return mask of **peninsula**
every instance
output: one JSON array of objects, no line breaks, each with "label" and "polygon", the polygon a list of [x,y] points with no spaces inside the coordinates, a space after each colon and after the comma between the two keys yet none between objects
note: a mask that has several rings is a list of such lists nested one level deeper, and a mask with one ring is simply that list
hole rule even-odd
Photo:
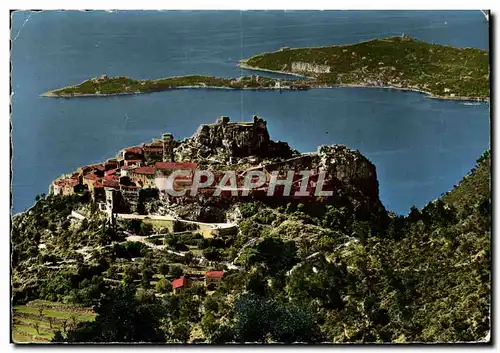
[{"label": "peninsula", "polygon": [[226,78],[198,75],[181,76],[147,80],[137,80],[126,77],[109,77],[105,75],[87,80],[77,85],[65,87],[44,93],[44,97],[77,97],[133,94],[153,92],[176,89],[193,89],[197,88],[220,89],[287,90],[303,90],[313,88],[356,87],[374,87],[416,91],[427,94],[432,98],[485,101],[490,99],[490,86],[489,52],[473,48],[459,48],[420,41],[403,35],[403,36],[376,39],[348,45],[293,49],[286,47],[274,52],[260,54],[239,62],[239,67],[243,69],[285,74],[297,76],[296,79],[280,79],[255,75],[236,78]]},{"label": "peninsula", "polygon": [[314,82],[314,87],[337,87],[342,86],[383,87],[416,91],[428,94],[433,98],[475,100],[489,100],[490,91],[489,52],[473,48],[459,48],[420,41],[403,35],[395,37],[376,39],[349,45],[291,49],[286,47],[274,52],[260,54],[239,62],[241,68],[288,74],[298,74],[310,77]]},{"label": "peninsula", "polygon": [[155,92],[176,89],[193,89],[197,88],[214,89],[227,89],[290,90],[300,90],[309,88],[304,79],[302,80],[281,80],[265,77],[253,75],[236,78],[223,78],[211,76],[197,75],[180,76],[156,79],[152,80],[138,80],[126,77],[109,77],[105,75],[100,76],[102,77],[89,79],[77,85],[69,86],[44,93],[42,96],[49,97],[82,97],[105,96],[135,94]]}]

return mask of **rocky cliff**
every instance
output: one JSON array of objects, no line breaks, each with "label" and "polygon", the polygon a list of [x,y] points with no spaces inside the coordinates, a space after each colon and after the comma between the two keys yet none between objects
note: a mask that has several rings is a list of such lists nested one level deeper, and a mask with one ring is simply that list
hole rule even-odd
[{"label": "rocky cliff", "polygon": [[[379,199],[379,187],[375,166],[357,150],[352,150],[343,145],[320,146],[316,153],[303,155],[291,149],[286,142],[275,142],[271,140],[265,120],[255,116],[252,122],[230,122],[229,117],[221,117],[215,124],[202,124],[193,136],[181,142],[174,150],[176,161],[195,161],[202,164],[213,164],[216,170],[226,170],[228,165],[237,163],[242,170],[258,165],[270,173],[275,170],[307,170],[326,171],[327,185],[334,191],[333,196],[321,201],[324,204],[333,204],[339,207],[348,209],[354,216],[362,219],[386,212]],[[235,198],[231,200],[224,200],[224,204],[214,203],[213,199],[198,200],[191,204],[177,205],[174,212],[187,218],[199,220],[202,213],[204,221],[224,221],[224,215],[228,207],[242,199]],[[260,195],[256,197],[267,204],[276,206],[290,202],[301,202],[315,208],[318,200],[314,197],[284,199],[279,197],[272,198]],[[208,214],[202,211],[210,205],[212,211]]]},{"label": "rocky cliff", "polygon": [[267,128],[267,124],[264,119],[254,116],[252,122],[231,122],[228,116],[223,116],[213,124],[207,124],[201,125],[195,134],[191,137],[183,141],[178,147],[174,149],[175,158],[180,161],[189,160],[226,163],[236,163],[242,159],[250,157],[263,158],[290,158],[294,153],[286,142],[276,142],[271,140]]},{"label": "rocky cliff", "polygon": [[330,73],[331,69],[330,67],[331,66],[312,63],[304,62],[292,62],[291,65],[291,71],[295,73],[313,73],[317,74],[326,73]]},{"label": "rocky cliff", "polygon": [[376,167],[365,157],[357,150],[352,150],[343,145],[331,145],[329,146],[319,146],[317,152],[318,166],[320,170],[324,170],[331,179],[336,187],[336,192],[339,197],[346,197],[352,206],[354,211],[367,214],[384,209],[379,199],[379,184],[377,178]]}]

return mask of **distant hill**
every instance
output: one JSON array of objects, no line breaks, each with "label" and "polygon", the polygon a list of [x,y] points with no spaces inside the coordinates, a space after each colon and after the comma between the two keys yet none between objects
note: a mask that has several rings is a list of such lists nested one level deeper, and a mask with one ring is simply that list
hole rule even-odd
[{"label": "distant hill", "polygon": [[386,86],[418,90],[436,97],[451,99],[461,97],[484,99],[489,98],[490,92],[489,55],[487,51],[473,48],[458,48],[421,41],[405,36],[398,36],[371,40],[354,44],[334,46],[303,48],[283,48],[279,51],[260,54],[240,62],[241,66],[249,69],[266,70],[305,75],[312,78],[317,84],[336,85]]}]

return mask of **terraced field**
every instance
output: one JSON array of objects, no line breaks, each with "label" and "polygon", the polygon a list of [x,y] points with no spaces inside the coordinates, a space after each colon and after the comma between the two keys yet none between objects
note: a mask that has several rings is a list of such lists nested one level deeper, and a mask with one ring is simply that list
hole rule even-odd
[{"label": "terraced field", "polygon": [[34,301],[24,305],[14,306],[12,315],[13,325],[12,340],[16,343],[47,343],[51,341],[55,333],[59,330],[64,335],[66,330],[74,326],[83,321],[92,321],[96,318],[91,308],[87,308],[74,305],[45,301]]}]

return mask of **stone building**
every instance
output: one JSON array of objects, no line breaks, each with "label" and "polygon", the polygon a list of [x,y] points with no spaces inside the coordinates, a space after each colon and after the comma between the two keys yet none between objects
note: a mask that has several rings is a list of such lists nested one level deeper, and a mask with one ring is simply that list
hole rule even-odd
[{"label": "stone building", "polygon": [[169,133],[166,133],[162,135],[163,148],[163,159],[162,157],[163,162],[173,162],[174,160],[174,155],[173,151],[174,147],[174,141],[173,134]]},{"label": "stone building", "polygon": [[174,280],[172,283],[173,290],[175,294],[177,294],[181,292],[186,288],[191,287],[191,285],[192,283],[190,279],[183,276],[179,278]]},{"label": "stone building", "polygon": [[212,285],[217,285],[221,282],[224,272],[225,271],[209,271],[205,273],[205,285],[207,286]]},{"label": "stone building", "polygon": [[134,183],[138,186],[142,188],[155,188],[155,174],[156,168],[153,166],[138,167],[140,168],[129,169],[130,177]]},{"label": "stone building", "polygon": [[162,161],[163,159],[164,142],[161,140],[153,140],[152,142],[147,144],[143,144],[142,147],[144,154],[144,158],[146,161],[151,162]]}]

